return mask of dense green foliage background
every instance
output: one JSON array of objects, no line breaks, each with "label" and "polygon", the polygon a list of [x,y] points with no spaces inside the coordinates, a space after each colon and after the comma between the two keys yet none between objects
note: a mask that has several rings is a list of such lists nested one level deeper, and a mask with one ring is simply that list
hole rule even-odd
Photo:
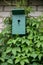
[{"label": "dense green foliage background", "polygon": [[7,17],[9,18],[6,18],[4,21],[4,25],[5,23],[6,27],[0,34],[0,65],[43,65],[43,33],[41,32],[40,31],[40,25],[43,20],[43,18],[41,17],[37,18],[33,18],[32,16],[32,18],[28,18],[27,16],[26,21],[26,34],[24,35],[12,35],[12,22],[11,18]]},{"label": "dense green foliage background", "polygon": [[[0,34],[0,65],[43,65],[43,29],[41,29],[41,28],[40,25],[41,27],[41,22],[43,22],[43,17],[35,18],[31,17],[33,18],[28,18],[27,16],[26,21],[26,34],[24,35],[12,35],[12,21],[11,17],[9,17],[5,19],[4,22],[4,23],[6,26],[2,32]],[[26,13],[24,14],[28,15],[29,12],[30,14],[31,9],[29,6],[26,10],[26,7],[23,5],[27,5],[26,2],[27,4],[27,0],[20,0],[19,3],[18,1],[16,6],[19,7],[21,7],[22,4],[22,7],[25,7],[25,11]]]}]

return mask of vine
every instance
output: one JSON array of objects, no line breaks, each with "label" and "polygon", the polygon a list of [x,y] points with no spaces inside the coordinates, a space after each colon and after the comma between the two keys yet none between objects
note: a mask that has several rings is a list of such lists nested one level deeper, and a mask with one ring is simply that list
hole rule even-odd
[{"label": "vine", "polygon": [[6,27],[0,34],[0,65],[43,65],[43,59],[42,61],[43,57],[43,34],[39,31],[39,27],[41,22],[41,20],[39,21],[40,18],[27,18],[26,24],[26,28],[27,32],[26,32],[25,36],[16,35],[12,35],[12,31],[11,33],[12,28],[11,23],[12,25],[12,19],[9,17],[5,19],[4,22],[6,26]]}]

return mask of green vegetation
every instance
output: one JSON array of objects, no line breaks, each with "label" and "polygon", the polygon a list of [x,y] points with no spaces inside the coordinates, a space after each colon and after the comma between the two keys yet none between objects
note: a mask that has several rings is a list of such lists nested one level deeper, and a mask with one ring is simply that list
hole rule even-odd
[{"label": "green vegetation", "polygon": [[[41,31],[40,28],[41,30],[40,25],[42,21],[43,23],[43,17],[35,18],[28,18],[27,16],[26,21],[26,34],[24,35],[12,35],[12,21],[11,17],[6,18],[4,21],[5,26],[6,24],[6,28],[4,28],[4,29],[0,34],[0,65],[43,65],[43,32],[41,32]],[[28,8],[23,5],[25,5],[27,2],[24,0],[20,0],[19,3],[18,1],[16,6],[19,7],[23,7],[24,6],[25,12],[26,15],[29,15],[27,14],[31,12],[31,8],[29,6]]]},{"label": "green vegetation", "polygon": [[[27,16],[26,21],[26,34],[24,35],[12,35],[12,21],[11,17],[6,18],[4,21],[5,26],[6,24],[6,28],[4,28],[4,29],[0,34],[0,65],[43,65],[43,32],[41,32],[40,27],[41,22],[43,22],[43,17],[35,18],[28,18]],[[25,5],[26,1],[25,0],[21,0],[19,1],[21,2],[17,2],[17,7],[20,7],[22,3],[24,5]],[[30,14],[31,8],[30,7],[26,8],[25,6],[26,10],[25,8],[26,16],[29,12]],[[23,2],[25,1],[25,3]]]},{"label": "green vegetation", "polygon": [[2,32],[1,34],[0,32],[0,65],[43,65],[43,33],[40,32],[39,29],[40,24],[42,20],[42,18],[27,18],[26,23],[26,34],[24,35],[12,35],[11,29],[13,28],[11,28],[12,26],[11,27],[12,22],[11,18],[6,18],[4,21],[4,22],[6,26],[6,27]]}]

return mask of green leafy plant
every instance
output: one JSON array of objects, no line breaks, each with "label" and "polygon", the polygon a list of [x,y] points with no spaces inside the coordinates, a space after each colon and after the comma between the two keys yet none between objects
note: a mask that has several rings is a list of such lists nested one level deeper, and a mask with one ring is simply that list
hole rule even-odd
[{"label": "green leafy plant", "polygon": [[0,33],[0,65],[43,65],[43,34],[39,31],[39,27],[41,22],[41,20],[39,21],[40,18],[32,18],[34,17],[30,18],[27,18],[26,23],[26,34],[22,36],[20,35],[12,35],[12,31],[11,33],[12,27],[12,19],[9,17],[5,19],[4,22],[6,26],[4,30]]},{"label": "green leafy plant", "polygon": [[[2,32],[0,34],[0,65],[43,65],[43,32],[40,32],[40,28],[41,24],[40,26],[41,22],[43,22],[43,17],[35,18],[31,17],[33,18],[28,18],[27,16],[26,22],[26,34],[22,36],[20,35],[12,35],[12,21],[11,17],[9,17],[5,19],[4,22],[4,23],[6,26]],[[17,7],[23,7],[24,4],[25,6],[26,1],[24,0],[19,0],[21,1],[17,2]],[[30,14],[31,8],[29,7],[24,7],[25,11],[25,14],[28,15],[29,12]]]}]

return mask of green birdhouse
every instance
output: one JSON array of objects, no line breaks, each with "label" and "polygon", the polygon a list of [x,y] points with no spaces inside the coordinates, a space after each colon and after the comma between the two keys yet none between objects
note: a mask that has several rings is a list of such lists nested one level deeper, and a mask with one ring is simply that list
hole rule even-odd
[{"label": "green birdhouse", "polygon": [[16,9],[12,10],[12,34],[25,34],[25,10],[23,9]]}]

